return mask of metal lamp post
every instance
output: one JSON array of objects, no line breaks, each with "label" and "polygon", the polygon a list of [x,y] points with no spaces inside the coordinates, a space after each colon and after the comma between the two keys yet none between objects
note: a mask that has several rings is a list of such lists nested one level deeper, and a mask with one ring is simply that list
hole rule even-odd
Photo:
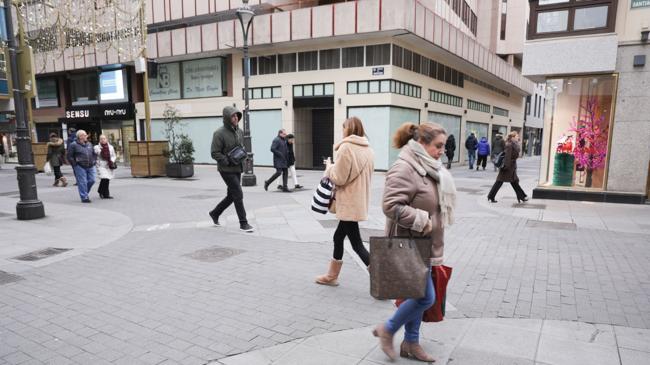
[{"label": "metal lamp post", "polygon": [[[43,203],[38,200],[36,182],[35,178],[36,170],[33,160],[32,154],[30,133],[27,124],[25,92],[24,88],[25,74],[22,75],[18,66],[17,45],[16,37],[14,33],[12,13],[11,8],[12,4],[12,0],[4,0],[4,11],[7,34],[7,42],[9,54],[9,64],[10,68],[16,119],[16,129],[17,135],[16,140],[18,156],[17,177],[20,196],[20,200],[16,206],[17,220],[29,220],[41,218],[45,217],[44,207]],[[23,39],[23,33],[20,38]],[[21,49],[25,52],[25,48]]]},{"label": "metal lamp post", "polygon": [[256,177],[253,170],[253,156],[250,130],[249,109],[249,87],[250,65],[248,50],[248,35],[251,24],[255,14],[249,6],[247,0],[243,0],[243,6],[237,9],[236,13],[242,28],[244,43],[243,47],[244,55],[244,78],[245,82],[244,89],[244,99],[245,105],[243,113],[244,123],[244,146],[248,153],[248,157],[245,162],[242,183],[243,186],[256,186]]}]

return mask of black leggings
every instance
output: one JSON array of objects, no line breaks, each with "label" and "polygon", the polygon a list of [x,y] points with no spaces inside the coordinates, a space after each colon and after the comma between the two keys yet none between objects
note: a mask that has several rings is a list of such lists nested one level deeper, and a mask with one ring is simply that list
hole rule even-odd
[{"label": "black leggings", "polygon": [[344,249],[344,240],[346,236],[349,238],[353,249],[364,263],[367,267],[369,264],[369,254],[364,245],[360,234],[358,222],[344,221],[339,221],[339,223],[333,237],[334,247],[333,258],[337,260],[342,260]]}]

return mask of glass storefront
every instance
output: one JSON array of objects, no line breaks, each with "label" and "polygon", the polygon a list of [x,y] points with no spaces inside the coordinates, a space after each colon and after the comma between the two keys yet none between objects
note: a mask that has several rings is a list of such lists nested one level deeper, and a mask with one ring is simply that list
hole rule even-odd
[{"label": "glass storefront", "polygon": [[569,187],[591,189],[603,189],[606,178],[606,169],[610,148],[609,144],[617,80],[615,75],[600,75],[596,76],[574,77],[547,80],[547,108],[545,116],[545,130],[551,132],[543,138],[549,148],[548,157],[542,166],[542,186]]},{"label": "glass storefront", "polygon": [[[447,114],[432,112],[428,112],[428,120],[431,122],[437,123],[443,126],[449,135],[453,135],[456,142],[456,150],[452,162],[458,162],[460,159],[460,148],[465,141],[461,141],[460,135],[461,123],[461,117],[459,116]],[[445,162],[449,162],[445,155],[443,158]]]}]

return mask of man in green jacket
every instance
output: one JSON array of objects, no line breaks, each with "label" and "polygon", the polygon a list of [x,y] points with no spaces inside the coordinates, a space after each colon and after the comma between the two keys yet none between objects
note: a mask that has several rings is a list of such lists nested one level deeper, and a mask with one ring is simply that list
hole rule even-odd
[{"label": "man in green jacket", "polygon": [[219,172],[227,186],[227,195],[209,214],[215,225],[219,225],[219,217],[233,202],[239,219],[241,230],[247,232],[253,232],[254,228],[248,223],[243,202],[243,192],[241,186],[241,175],[243,171],[243,162],[235,164],[229,159],[228,154],[236,147],[243,147],[243,131],[237,126],[243,114],[234,107],[228,106],[223,109],[223,125],[214,132],[211,148],[211,155],[213,159],[217,161]]}]

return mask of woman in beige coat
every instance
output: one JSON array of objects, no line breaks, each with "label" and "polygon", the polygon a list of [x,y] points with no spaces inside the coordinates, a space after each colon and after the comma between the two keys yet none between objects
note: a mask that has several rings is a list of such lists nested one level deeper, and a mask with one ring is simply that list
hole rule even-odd
[{"label": "woman in beige coat", "polygon": [[351,117],[343,123],[343,140],[335,146],[336,156],[336,163],[332,163],[327,159],[325,176],[329,178],[335,186],[335,195],[333,207],[339,222],[333,237],[334,245],[333,259],[330,261],[328,273],[317,277],[315,282],[323,285],[338,286],[338,277],[341,270],[345,237],[348,237],[354,250],[367,267],[369,263],[369,254],[363,245],[359,229],[358,221],[367,220],[370,195],[370,187],[372,175],[374,168],[374,154],[368,143],[362,123],[357,117]]},{"label": "woman in beige coat", "polygon": [[[393,140],[395,148],[402,148],[398,159],[386,174],[383,202],[383,211],[387,218],[386,227],[386,235],[390,234],[391,230],[396,228],[395,235],[402,236],[431,237],[432,252],[431,265],[441,265],[443,261],[444,235],[444,226],[453,223],[456,194],[455,186],[451,175],[444,167],[440,159],[445,152],[446,132],[440,125],[433,123],[423,123],[418,126],[411,123],[406,123],[397,130]],[[428,275],[425,297],[417,299],[409,299],[403,302],[392,317],[384,324],[379,325],[372,333],[380,339],[380,347],[391,359],[395,359],[396,355],[393,345],[393,336],[403,325],[405,329],[404,340],[400,347],[400,356],[430,362],[435,361],[419,344],[419,329],[424,311],[433,305],[435,296],[431,275]]]}]

